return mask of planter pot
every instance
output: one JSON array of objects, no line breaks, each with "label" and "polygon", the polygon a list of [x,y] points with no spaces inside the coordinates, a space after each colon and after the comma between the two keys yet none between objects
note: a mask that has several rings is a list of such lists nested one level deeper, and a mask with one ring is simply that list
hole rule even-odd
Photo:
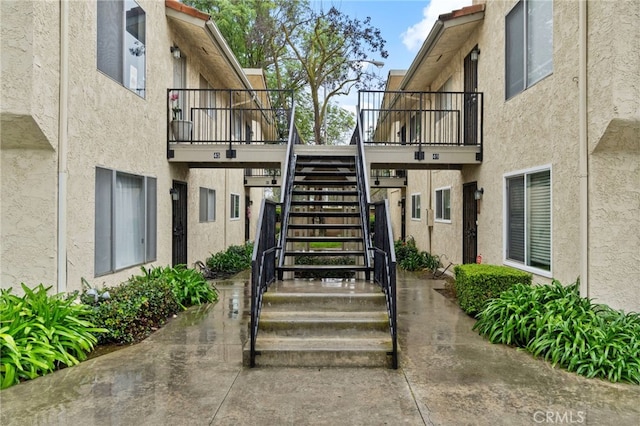
[{"label": "planter pot", "polygon": [[192,122],[184,120],[174,120],[169,124],[171,124],[171,128],[173,136],[175,141],[180,142],[184,141],[189,142],[192,140]]}]

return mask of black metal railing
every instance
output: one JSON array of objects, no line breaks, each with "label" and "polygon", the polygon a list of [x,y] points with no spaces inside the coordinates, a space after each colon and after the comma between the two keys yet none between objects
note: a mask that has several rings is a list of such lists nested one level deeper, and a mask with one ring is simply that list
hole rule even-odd
[{"label": "black metal railing", "polygon": [[[279,259],[279,267],[284,266],[285,257],[283,254],[286,249],[286,238],[288,230],[289,218],[289,214],[291,207],[291,201],[293,197],[293,191],[295,174],[296,158],[294,151],[294,145],[300,144],[301,140],[294,122],[292,119],[290,132],[291,136],[287,150],[286,159],[284,165],[284,169],[282,172],[283,180],[281,184],[281,213],[282,217],[279,244],[281,248]],[[283,276],[281,271],[278,278],[282,280]]]},{"label": "black metal railing", "polygon": [[388,199],[374,203],[375,213],[375,219],[373,239],[374,267],[374,281],[381,286],[385,295],[389,320],[390,331],[392,340],[392,367],[397,370],[398,364],[397,333],[397,310],[396,287],[396,261],[395,250],[389,208]]},{"label": "black metal railing", "polygon": [[249,144],[283,144],[288,142],[293,100],[293,92],[288,90],[242,90],[220,89],[167,89],[167,143],[185,142],[196,144]]},{"label": "black metal railing", "polygon": [[247,178],[255,178],[264,179],[265,185],[276,185],[278,179],[281,175],[281,170],[278,168],[271,169],[257,168],[247,168],[244,173],[245,179],[245,184]]},{"label": "black metal railing", "polygon": [[357,146],[356,162],[356,179],[359,201],[359,209],[365,253],[364,260],[366,268],[366,279],[370,280],[371,254],[371,240],[369,222],[370,190],[369,185],[364,146],[362,142],[362,129],[359,116],[357,118],[357,124],[351,142]]},{"label": "black metal railing", "polygon": [[363,131],[363,142],[367,144],[434,145],[457,146],[463,145],[482,146],[483,92],[412,92],[390,91],[360,91],[358,107]]},{"label": "black metal railing", "polygon": [[275,281],[276,275],[276,257],[277,251],[275,229],[276,231],[276,209],[277,203],[267,199],[263,199],[258,220],[256,236],[252,257],[251,294],[250,345],[250,366],[255,367],[256,345],[260,313],[262,305],[262,296],[270,284]]}]

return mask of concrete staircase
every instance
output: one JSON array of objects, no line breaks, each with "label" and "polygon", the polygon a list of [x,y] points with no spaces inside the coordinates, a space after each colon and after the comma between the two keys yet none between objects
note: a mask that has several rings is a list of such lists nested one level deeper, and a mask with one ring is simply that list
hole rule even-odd
[{"label": "concrete staircase", "polygon": [[[335,367],[390,367],[392,346],[384,295],[376,285],[366,281],[350,280],[328,280],[293,280],[279,281],[272,285],[264,295],[256,347],[257,354],[256,366]],[[245,347],[244,363],[249,366],[249,351]]]}]

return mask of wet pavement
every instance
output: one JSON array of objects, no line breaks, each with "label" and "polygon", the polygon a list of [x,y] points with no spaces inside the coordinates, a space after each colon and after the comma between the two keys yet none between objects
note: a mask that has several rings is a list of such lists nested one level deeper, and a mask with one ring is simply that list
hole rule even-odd
[{"label": "wet pavement", "polygon": [[264,368],[250,369],[242,367],[242,344],[246,341],[249,301],[246,280],[240,277],[218,285],[220,299],[216,304],[192,309],[181,314],[144,342],[84,362],[79,365],[0,391],[0,425],[409,425],[524,425],[549,424],[638,425],[640,417],[640,386],[617,384],[582,377],[554,368],[522,351],[501,345],[492,345],[471,330],[474,321],[460,310],[457,305],[433,289],[444,287],[444,281],[426,280],[398,272],[398,293],[400,365],[399,370],[354,368]]}]

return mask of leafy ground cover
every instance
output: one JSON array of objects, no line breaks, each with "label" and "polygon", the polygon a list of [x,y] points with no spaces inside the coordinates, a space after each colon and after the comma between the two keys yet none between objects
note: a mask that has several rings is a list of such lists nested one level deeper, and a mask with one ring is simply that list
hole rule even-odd
[{"label": "leafy ground cover", "polygon": [[253,242],[248,242],[243,245],[233,245],[228,247],[225,251],[221,251],[211,255],[205,262],[208,269],[214,274],[216,278],[223,278],[231,276],[251,267],[251,262],[253,251]]},{"label": "leafy ground cover", "polygon": [[174,267],[142,268],[142,274],[131,277],[121,285],[99,289],[93,288],[83,279],[85,290],[81,293],[49,295],[50,287],[38,286],[32,289],[22,283],[23,296],[12,295],[12,289],[4,290],[0,293],[0,388],[5,388],[68,366],[76,365],[104,347],[134,343],[144,339],[163,325],[179,311],[193,305],[203,304],[217,300],[218,296],[216,289],[204,278],[201,272],[181,266]]},{"label": "leafy ground cover", "polygon": [[564,287],[558,280],[549,285],[515,285],[490,302],[479,315],[474,329],[494,343],[502,343],[523,348],[531,353],[565,369],[590,378],[598,377],[614,382],[622,381],[640,385],[640,314],[616,311],[604,305],[595,304],[579,295],[579,283]]}]

